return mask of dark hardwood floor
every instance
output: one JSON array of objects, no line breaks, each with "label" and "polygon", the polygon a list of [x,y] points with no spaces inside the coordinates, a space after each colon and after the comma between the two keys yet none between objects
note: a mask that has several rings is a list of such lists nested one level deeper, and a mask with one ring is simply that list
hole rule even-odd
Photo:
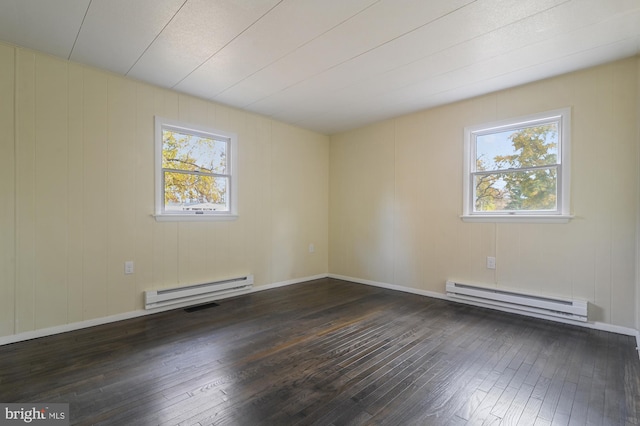
[{"label": "dark hardwood floor", "polygon": [[148,425],[361,425],[480,425],[484,424],[559,425],[638,425],[640,412],[640,361],[631,337],[497,312],[414,295],[330,279],[324,279],[220,301],[219,306],[192,312],[178,310],[0,347],[0,402],[70,402],[71,424]]}]

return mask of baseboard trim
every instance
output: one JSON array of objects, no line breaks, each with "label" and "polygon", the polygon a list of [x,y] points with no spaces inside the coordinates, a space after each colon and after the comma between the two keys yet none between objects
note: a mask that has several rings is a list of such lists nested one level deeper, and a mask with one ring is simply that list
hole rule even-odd
[{"label": "baseboard trim", "polygon": [[125,313],[92,319],[66,324],[30,331],[22,332],[12,335],[0,337],[0,346],[4,345],[48,336],[101,325],[130,319],[154,313],[149,311],[142,310],[138,310]]},{"label": "baseboard trim", "polygon": [[[170,310],[183,308],[191,304],[186,303],[172,306],[147,310],[139,310],[77,322],[0,337],[0,346],[72,331],[154,314]],[[320,274],[293,279],[257,286],[243,292],[225,296],[198,301],[199,304],[215,300],[221,300],[228,298],[301,283],[326,278],[331,278],[403,292],[455,302],[445,294],[392,284],[335,274]],[[631,328],[600,322],[576,322],[540,316],[533,314],[530,316],[584,327],[624,335],[635,336],[638,351],[640,357],[640,331]]]},{"label": "baseboard trim", "polygon": [[207,303],[215,300],[219,300],[276,288],[319,279],[326,278],[328,274],[320,274],[312,276],[298,278],[264,285],[256,286],[250,289],[237,293],[198,300],[197,303],[191,302],[147,310],[142,309],[134,311],[61,325],[30,331],[23,332],[7,336],[0,337],[0,346],[68,332],[92,327],[121,321],[171,310],[183,308],[192,305]]},{"label": "baseboard trim", "polygon": [[286,286],[297,284],[310,281],[326,278],[328,277],[328,274],[320,274],[311,276],[278,282],[264,285],[254,288],[252,292],[262,291],[276,288]]},{"label": "baseboard trim", "polygon": [[[636,337],[637,347],[640,348],[640,331],[631,328],[600,322],[586,322],[565,320],[560,318],[549,317],[532,313],[527,313],[506,308],[500,308],[491,306],[490,309],[494,309],[547,320],[568,324],[575,325],[598,330]],[[327,275],[331,278],[363,284],[394,290],[445,300],[457,303],[461,303],[447,296],[446,294],[435,292],[417,289],[409,287],[386,283],[334,274]],[[469,303],[476,306],[488,308],[486,306],[475,303]]]},{"label": "baseboard trim", "polygon": [[441,299],[448,300],[447,296],[440,293],[429,291],[403,286],[391,284],[375,281],[340,275],[334,274],[328,274],[329,279],[330,278],[362,284],[378,287],[420,295],[430,297]]}]

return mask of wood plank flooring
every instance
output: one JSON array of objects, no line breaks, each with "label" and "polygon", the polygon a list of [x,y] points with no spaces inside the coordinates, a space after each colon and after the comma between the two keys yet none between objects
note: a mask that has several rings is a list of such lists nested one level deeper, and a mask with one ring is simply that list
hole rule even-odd
[{"label": "wood plank flooring", "polygon": [[0,402],[69,402],[72,425],[425,425],[640,425],[640,364],[634,338],[493,311],[331,279],[323,279],[220,301],[219,306],[190,312],[177,310],[0,347]]}]

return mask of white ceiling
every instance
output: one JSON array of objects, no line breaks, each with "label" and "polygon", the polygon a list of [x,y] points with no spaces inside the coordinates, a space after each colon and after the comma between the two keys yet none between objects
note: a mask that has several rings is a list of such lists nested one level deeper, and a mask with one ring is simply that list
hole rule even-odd
[{"label": "white ceiling", "polygon": [[371,122],[568,72],[640,53],[640,0],[0,0],[0,40],[40,51],[267,116],[327,134],[354,128]]}]

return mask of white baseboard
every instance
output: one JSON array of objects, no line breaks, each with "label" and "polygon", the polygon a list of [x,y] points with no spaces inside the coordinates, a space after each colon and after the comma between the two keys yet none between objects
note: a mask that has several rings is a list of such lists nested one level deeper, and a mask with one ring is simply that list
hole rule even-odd
[{"label": "white baseboard", "polygon": [[334,274],[328,274],[328,277],[331,278],[373,286],[378,287],[399,291],[420,295],[430,297],[441,299],[448,300],[447,296],[443,294],[435,292],[397,285],[374,281],[352,277]]},{"label": "white baseboard", "polygon": [[329,274],[319,274],[317,275],[311,276],[278,282],[264,285],[254,288],[253,292],[261,291],[291,285],[319,279],[327,278]]},{"label": "white baseboard", "polygon": [[23,332],[7,336],[0,337],[0,346],[4,345],[33,339],[72,331],[96,326],[125,320],[158,313],[170,310],[183,308],[190,305],[201,304],[232,297],[295,284],[328,277],[326,274],[317,275],[257,286],[242,292],[215,297],[201,299],[196,302],[189,302],[158,308],[146,310],[139,310],[77,322],[35,330]]},{"label": "white baseboard", "polygon": [[[0,337],[0,346],[4,345],[62,333],[120,321],[157,313],[174,309],[182,308],[190,304],[185,304],[147,310],[139,310],[67,324]],[[254,287],[241,293],[237,293],[216,298],[199,300],[197,304],[207,303],[208,301],[221,300],[225,298],[235,297],[242,294],[247,294],[329,277],[336,279],[399,291],[456,302],[445,295],[446,294],[386,283],[335,274],[319,274],[313,276],[303,277]],[[624,335],[635,336],[640,357],[640,331],[634,329],[601,322],[591,322],[567,321],[559,318],[555,320],[550,317],[531,315],[536,317],[555,321]]]},{"label": "white baseboard", "polygon": [[[640,332],[632,328],[626,327],[600,322],[588,322],[565,320],[561,318],[549,317],[532,313],[527,313],[506,308],[491,307],[491,309],[497,309],[503,311],[549,320],[562,323],[580,326],[593,329],[631,336],[635,336],[638,344],[637,347],[640,348]],[[449,298],[446,294],[407,287],[357,278],[334,274],[327,275],[331,278],[395,290],[449,301],[459,303],[459,301]],[[480,304],[470,303],[482,307],[487,307]]]},{"label": "white baseboard", "polygon": [[120,321],[134,318],[154,313],[156,312],[141,310],[135,311],[87,320],[30,331],[22,332],[12,335],[0,337],[0,346],[4,345],[62,333]]}]

